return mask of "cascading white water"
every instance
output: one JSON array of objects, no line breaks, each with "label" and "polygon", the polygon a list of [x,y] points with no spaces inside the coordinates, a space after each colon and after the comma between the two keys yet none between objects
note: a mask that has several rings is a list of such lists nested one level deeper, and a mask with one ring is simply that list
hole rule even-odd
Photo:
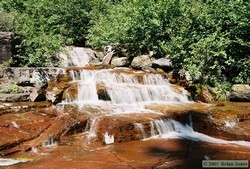
[{"label": "cascading white water", "polygon": [[88,65],[89,60],[89,56],[85,49],[86,48],[78,47],[65,47],[63,50],[63,52],[59,54],[59,57],[63,59],[63,66],[65,67],[69,67],[74,66],[81,67],[87,65]]},{"label": "cascading white water", "polygon": [[213,143],[222,144],[235,144],[250,147],[250,142],[244,141],[227,141],[222,139],[214,138],[204,134],[194,131],[192,127],[187,124],[183,124],[179,122],[172,119],[159,119],[161,120],[156,120],[151,122],[151,131],[152,137],[150,138],[167,138],[182,139],[186,139],[196,141],[201,141]]},{"label": "cascading white water", "polygon": [[144,139],[146,138],[146,133],[144,129],[144,126],[140,123],[135,123],[135,127],[136,126],[140,129],[143,140]]},{"label": "cascading white water", "polygon": [[[97,70],[92,70],[82,69],[76,74],[77,71],[71,71],[70,75],[74,81],[78,81],[78,98],[73,102],[77,102],[82,108],[85,104],[99,106],[107,112],[117,113],[140,112],[145,110],[144,106],[150,104],[155,104],[162,103],[166,104],[179,103],[189,103],[187,93],[184,89],[178,92],[171,88],[171,84],[162,75],[156,74],[146,74],[143,72],[132,73],[127,70],[113,70],[109,69]],[[98,98],[98,93],[97,88],[98,84],[103,84],[108,95],[110,99],[109,101],[104,101]]]}]

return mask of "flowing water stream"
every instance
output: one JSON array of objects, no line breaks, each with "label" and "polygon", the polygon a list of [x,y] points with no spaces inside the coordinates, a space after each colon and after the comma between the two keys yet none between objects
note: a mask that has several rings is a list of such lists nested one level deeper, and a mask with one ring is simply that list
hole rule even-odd
[{"label": "flowing water stream", "polygon": [[[77,49],[71,51],[68,50],[70,59],[75,63],[71,66],[79,67],[83,67],[82,69],[70,70],[70,75],[74,82],[78,82],[78,97],[74,100],[70,100],[66,99],[62,104],[69,104],[76,103],[80,108],[89,107],[93,107],[98,108],[98,110],[102,115],[107,116],[126,114],[131,114],[132,117],[134,113],[162,113],[145,108],[149,105],[175,105],[192,104],[193,102],[189,99],[187,91],[182,88],[177,89],[161,74],[152,74],[141,71],[134,71],[126,68],[106,69],[85,69],[89,60],[87,54]],[[141,138],[170,138],[187,139],[195,141],[202,141],[214,143],[229,144],[237,144],[250,147],[250,143],[246,141],[228,141],[211,137],[195,131],[193,129],[192,114],[188,115],[189,124],[183,124],[177,121],[170,119],[162,119],[151,121],[151,135],[147,137],[142,124],[138,123],[134,124],[141,130]],[[95,131],[96,131],[95,127],[98,125],[96,121],[101,116],[95,116],[90,128],[89,137],[93,137],[96,136]],[[104,100],[98,97],[98,84],[105,88],[108,99]],[[105,133],[105,142],[111,143],[115,142],[109,140],[114,140],[113,136]]]},{"label": "flowing water stream", "polygon": [[[207,154],[214,157],[221,158],[215,155],[215,149],[212,153],[208,150],[212,147],[228,145],[227,149],[234,153],[234,147],[250,149],[250,142],[242,140],[230,141],[212,137],[193,130],[194,122],[190,112],[187,116],[187,123],[185,124],[177,121],[166,116],[166,111],[162,111],[159,107],[166,109],[169,107],[178,107],[178,110],[187,105],[190,107],[195,107],[195,103],[189,99],[189,95],[186,90],[170,83],[167,79],[164,74],[155,74],[132,70],[127,68],[103,69],[90,69],[87,67],[89,60],[88,53],[80,48],[66,48],[67,54],[61,54],[61,57],[65,59],[65,65],[72,80],[71,83],[76,83],[78,92],[76,98],[66,97],[61,103],[57,104],[57,109],[62,110],[71,105],[77,105],[77,109],[81,112],[88,114],[88,119],[84,133],[70,137],[70,141],[64,140],[67,146],[56,146],[57,139],[52,135],[42,146],[43,148],[53,144],[58,148],[53,149],[51,154],[41,153],[36,148],[32,148],[31,154],[35,154],[44,160],[25,165],[21,165],[17,167],[24,168],[28,167],[33,168],[43,168],[39,162],[47,165],[51,168],[61,168],[62,166],[66,168],[120,168],[143,168],[156,163],[159,158],[159,152],[164,155],[164,158],[168,157],[171,146],[177,150],[170,150],[176,155],[175,159],[182,158],[182,154],[191,147],[185,144],[204,144],[200,151],[197,150],[200,160],[204,158]],[[126,143],[115,145],[121,134],[123,141],[126,137],[133,138],[132,140],[141,139],[141,141]],[[147,156],[145,150],[149,147],[157,146],[158,143],[163,150],[153,149],[150,153],[156,155],[153,157]],[[101,135],[103,138],[103,142],[107,146],[101,145],[95,146],[98,143],[91,141]],[[233,128],[237,123],[226,122],[225,127]],[[153,162],[132,162],[136,160],[146,160],[151,157]],[[245,152],[245,150],[240,150],[244,153],[240,157],[250,158],[250,154]],[[130,151],[128,158],[121,152]],[[80,161],[87,161],[86,163],[76,164]],[[17,162],[10,159],[9,163],[13,163]],[[205,105],[203,109],[209,108],[209,105]],[[130,161],[135,167],[129,166]],[[111,166],[112,161],[117,166]],[[108,161],[103,163],[97,160]],[[52,164],[51,160],[55,162],[56,165]],[[141,155],[142,159],[136,159]],[[22,158],[19,162],[25,162]],[[99,157],[98,153],[104,155]],[[137,157],[132,155],[137,153]],[[144,152],[143,156],[140,152]],[[117,164],[121,162],[121,166]],[[85,140],[88,143],[84,144]],[[136,135],[135,137],[130,135]],[[80,150],[75,149],[80,148]]]}]

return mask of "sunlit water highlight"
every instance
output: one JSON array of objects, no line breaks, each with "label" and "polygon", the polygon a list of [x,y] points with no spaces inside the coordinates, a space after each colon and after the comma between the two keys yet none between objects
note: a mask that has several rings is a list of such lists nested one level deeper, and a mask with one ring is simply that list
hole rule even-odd
[{"label": "sunlit water highlight", "polygon": [[[78,71],[71,71],[70,74],[74,82],[78,82],[78,94],[77,99],[72,101],[80,106],[78,107],[91,106],[98,107],[108,114],[117,114],[141,112],[145,112],[145,106],[152,104],[175,104],[192,103],[188,98],[188,92],[183,89],[179,89],[178,91],[171,87],[171,85],[168,80],[161,75],[157,74],[143,74],[142,71],[140,76],[130,73],[121,70],[117,72],[113,70],[109,69],[99,70],[87,70],[83,69]],[[101,86],[106,92],[109,98],[108,100],[103,100],[98,97],[98,86]],[[72,103],[65,99],[64,103]],[[152,111],[148,110],[146,111],[152,113]]]},{"label": "sunlit water highlight", "polygon": [[187,124],[183,124],[179,122],[172,119],[159,119],[161,120],[156,120],[151,122],[151,137],[148,139],[156,139],[160,138],[171,139],[186,139],[195,141],[199,141],[212,143],[221,144],[232,144],[250,147],[250,142],[244,141],[229,141],[212,137],[209,136],[198,132],[194,131],[192,127]]}]

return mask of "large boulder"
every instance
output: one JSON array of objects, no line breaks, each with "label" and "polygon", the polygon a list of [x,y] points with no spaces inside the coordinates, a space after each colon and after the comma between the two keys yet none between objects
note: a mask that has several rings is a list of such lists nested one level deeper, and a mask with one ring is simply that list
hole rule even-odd
[{"label": "large boulder", "polygon": [[121,58],[116,58],[112,59],[111,64],[117,67],[125,67],[129,65],[129,61],[127,57],[119,57]]},{"label": "large boulder", "polygon": [[139,69],[146,67],[150,67],[152,66],[152,62],[149,55],[143,55],[135,57],[134,57],[131,63],[132,68]]},{"label": "large boulder", "polygon": [[250,86],[246,84],[236,84],[232,86],[231,91],[229,96],[229,100],[231,101],[246,102],[250,102]]},{"label": "large boulder", "polygon": [[161,58],[157,59],[153,58],[155,59],[152,59],[152,64],[154,68],[160,68],[166,71],[171,70],[173,66],[172,62],[169,56],[164,57],[166,58]]},{"label": "large boulder", "polygon": [[250,92],[250,86],[246,84],[234,84],[231,89],[233,92],[244,92],[245,93]]},{"label": "large boulder", "polygon": [[109,52],[108,52],[103,59],[102,65],[103,64],[105,65],[110,64],[112,58],[114,53],[113,51]]}]

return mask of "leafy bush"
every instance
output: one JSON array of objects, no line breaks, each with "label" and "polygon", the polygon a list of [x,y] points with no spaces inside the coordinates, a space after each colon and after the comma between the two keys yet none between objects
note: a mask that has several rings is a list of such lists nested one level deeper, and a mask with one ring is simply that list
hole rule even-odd
[{"label": "leafy bush", "polygon": [[20,43],[18,54],[14,59],[20,64],[24,66],[46,66],[50,65],[50,56],[54,54],[61,46],[74,44],[84,46],[88,45],[92,47],[102,48],[109,44],[119,44],[126,49],[131,57],[151,51],[154,51],[156,57],[163,57],[167,54],[171,55],[175,68],[179,69],[181,73],[189,72],[192,77],[194,82],[214,86],[222,86],[219,84],[242,83],[250,83],[250,55],[249,57],[250,49],[249,34],[250,2],[243,0],[151,0],[74,0],[70,1],[66,0],[45,0],[41,1],[29,0],[9,0],[1,2],[2,7],[5,11],[5,13],[18,15],[15,20],[14,30],[19,36]]},{"label": "leafy bush", "polygon": [[85,45],[85,39],[87,31],[89,20],[88,12],[90,9],[89,1],[75,0],[71,1],[63,0],[45,0],[41,1],[29,0],[9,0],[2,2],[2,7],[8,12],[15,12],[18,16],[15,21],[15,27],[14,31],[17,33],[20,44],[18,47],[18,54],[15,59],[18,65],[25,66],[49,66],[51,63],[50,56],[56,53],[59,48],[66,44],[78,44]]},{"label": "leafy bush", "polygon": [[200,1],[191,2],[186,4],[182,11],[182,15],[174,19],[170,25],[170,32],[171,40],[170,45],[166,46],[167,51],[171,51],[176,66],[181,68],[183,72],[188,70],[194,79],[200,82],[210,84],[208,85],[216,86],[226,81],[233,82],[249,83],[249,72],[247,68],[250,66],[249,62],[250,60],[249,55],[250,51],[249,40],[249,31],[246,30],[250,28],[248,23],[249,13],[249,3],[242,1],[236,1],[217,0],[213,1],[207,1],[207,3]]},{"label": "leafy bush", "polygon": [[8,86],[3,89],[0,89],[0,93],[18,93],[20,88],[19,86],[15,84],[12,84]]},{"label": "leafy bush", "polygon": [[114,5],[109,6],[108,12],[104,12],[94,20],[94,25],[90,28],[88,36],[88,44],[97,47],[102,47],[108,44],[117,43],[122,45],[131,52],[131,56],[147,52],[153,50],[159,58],[167,54],[171,55],[175,66],[182,73],[189,72],[196,83],[202,83],[215,86],[225,82],[236,83],[250,83],[249,78],[250,57],[249,30],[250,30],[249,21],[250,16],[249,11],[250,9],[249,2],[242,0],[212,0],[183,1],[181,0],[150,0],[146,1],[142,0],[124,0]]},{"label": "leafy bush", "polygon": [[108,12],[105,11],[100,17],[95,18],[94,25],[90,28],[88,36],[88,44],[92,46],[99,47],[103,47],[109,44],[120,44],[126,48],[130,55],[135,55],[147,52],[151,49],[160,54],[162,53],[161,49],[162,44],[169,39],[166,29],[168,23],[172,17],[178,13],[178,9],[176,6],[176,0],[160,1],[150,0],[146,1],[142,0],[130,0],[126,1],[124,0],[114,5],[110,5],[108,8]]},{"label": "leafy bush", "polygon": [[15,14],[9,13],[8,13],[4,11],[1,8],[0,11],[0,32],[7,32],[12,30],[13,29],[14,15]]}]

